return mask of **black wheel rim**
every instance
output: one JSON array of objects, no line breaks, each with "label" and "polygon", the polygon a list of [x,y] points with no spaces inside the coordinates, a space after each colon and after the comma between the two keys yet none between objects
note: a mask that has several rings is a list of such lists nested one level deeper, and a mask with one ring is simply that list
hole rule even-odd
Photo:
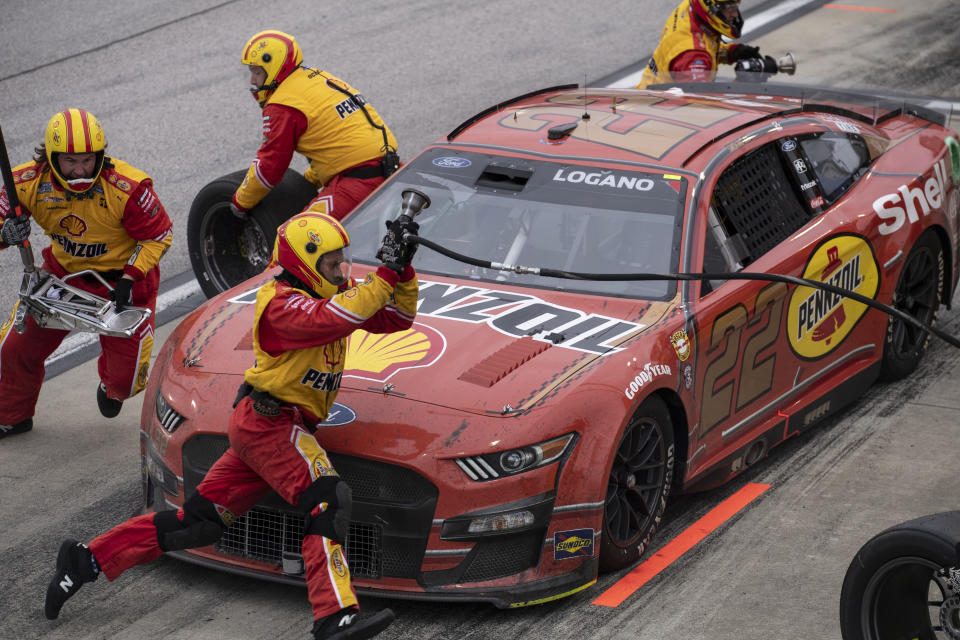
[{"label": "black wheel rim", "polygon": [[[925,248],[920,248],[910,253],[897,285],[893,306],[927,325],[933,320],[938,304],[939,270],[931,251]],[[890,348],[894,355],[903,358],[910,358],[925,344],[929,337],[926,332],[911,324],[899,319],[892,318]]]},{"label": "black wheel rim", "polygon": [[651,418],[643,417],[632,424],[619,445],[609,478],[605,504],[605,531],[616,545],[623,547],[633,544],[649,531],[659,511],[658,503],[664,490],[665,478],[666,449],[660,426]]},{"label": "black wheel rim", "polygon": [[268,264],[272,253],[272,247],[258,224],[251,218],[242,221],[233,216],[228,202],[213,207],[208,211],[201,227],[203,247],[201,258],[205,272],[218,290],[222,292],[262,272]]},{"label": "black wheel rim", "polygon": [[936,563],[924,558],[914,557],[899,557],[885,564],[872,576],[865,589],[861,612],[861,625],[870,640],[892,640],[902,638],[939,639],[951,639],[960,638],[957,631],[957,600],[947,578],[946,570]]}]

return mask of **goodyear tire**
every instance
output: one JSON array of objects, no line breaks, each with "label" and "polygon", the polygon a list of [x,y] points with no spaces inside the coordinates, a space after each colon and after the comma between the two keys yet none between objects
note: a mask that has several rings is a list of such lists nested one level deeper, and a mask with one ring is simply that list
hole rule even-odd
[{"label": "goodyear tire", "polygon": [[632,417],[620,440],[608,478],[599,557],[600,571],[610,571],[631,566],[647,549],[660,524],[672,484],[675,462],[673,430],[667,405],[658,397],[652,396],[644,400]]},{"label": "goodyear tire", "polygon": [[843,640],[872,640],[960,638],[960,596],[949,570],[957,565],[957,544],[960,539],[960,511],[952,511],[923,517],[896,525],[877,535],[861,547],[846,571],[840,597],[840,620]]},{"label": "goodyear tire", "polygon": [[[893,306],[923,323],[932,325],[935,321],[942,298],[945,282],[945,259],[944,251],[935,232],[929,230],[920,236],[908,254],[896,285],[893,302]],[[898,318],[890,316],[888,321],[881,367],[881,378],[885,380],[896,380],[904,378],[917,368],[930,342],[930,334]]]},{"label": "goodyear tire", "polygon": [[230,211],[231,198],[246,174],[246,170],[237,171],[216,179],[201,189],[192,202],[187,222],[187,237],[191,266],[203,292],[210,298],[262,272],[268,264],[272,252],[277,227],[294,214],[302,210],[317,193],[316,187],[295,171],[288,169],[282,181],[253,209],[245,221],[238,220]]}]

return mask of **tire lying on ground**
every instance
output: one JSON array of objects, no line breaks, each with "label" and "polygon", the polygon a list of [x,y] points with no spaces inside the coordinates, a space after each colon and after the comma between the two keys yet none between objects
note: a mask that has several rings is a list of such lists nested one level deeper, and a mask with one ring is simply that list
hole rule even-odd
[{"label": "tire lying on ground", "polygon": [[192,201],[187,224],[188,248],[192,269],[206,297],[212,297],[262,272],[268,264],[272,252],[277,227],[293,215],[301,211],[317,193],[317,189],[298,172],[288,169],[280,183],[251,211],[245,220],[238,219],[230,211],[231,198],[246,174],[246,170],[237,171],[218,178],[202,188]]}]

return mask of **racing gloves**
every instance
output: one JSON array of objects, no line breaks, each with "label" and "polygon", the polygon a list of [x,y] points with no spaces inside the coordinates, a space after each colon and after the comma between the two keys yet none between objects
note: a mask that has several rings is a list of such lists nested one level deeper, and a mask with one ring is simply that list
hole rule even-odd
[{"label": "racing gloves", "polygon": [[416,236],[419,230],[419,226],[410,216],[402,215],[396,220],[386,222],[387,231],[376,257],[386,266],[401,275],[410,263],[419,245],[405,236],[409,235]]},{"label": "racing gloves", "polygon": [[115,303],[115,309],[118,313],[124,310],[126,307],[131,306],[131,292],[134,281],[129,278],[121,278],[111,292],[110,297]]},{"label": "racing gloves", "polygon": [[24,215],[18,215],[20,216],[10,217],[5,220],[3,225],[0,229],[0,240],[7,245],[21,244],[30,237],[31,224],[28,216]]},{"label": "racing gloves", "polygon": [[[772,57],[767,55],[762,57],[740,59],[736,64],[734,69],[736,74],[737,80],[742,81],[751,82],[762,81],[766,79],[766,75],[778,73],[778,66],[776,60]],[[755,74],[766,74],[763,76],[758,76]]]},{"label": "racing gloves", "polygon": [[761,57],[759,47],[754,47],[743,44],[734,44],[730,46],[729,55],[729,60],[732,62],[737,62],[742,60]]}]

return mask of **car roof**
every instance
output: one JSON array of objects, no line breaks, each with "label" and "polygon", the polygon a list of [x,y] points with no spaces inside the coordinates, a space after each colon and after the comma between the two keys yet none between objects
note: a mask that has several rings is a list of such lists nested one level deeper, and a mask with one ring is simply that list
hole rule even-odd
[{"label": "car roof", "polygon": [[913,105],[907,105],[902,98],[888,99],[872,94],[795,86],[689,83],[661,91],[599,88],[580,88],[575,85],[566,85],[535,91],[495,105],[466,120],[446,136],[446,142],[458,145],[476,145],[536,154],[605,162],[614,161],[648,164],[676,169],[695,169],[691,161],[704,147],[763,121],[817,112],[854,119],[873,127],[906,112],[936,121],[937,116]]}]

